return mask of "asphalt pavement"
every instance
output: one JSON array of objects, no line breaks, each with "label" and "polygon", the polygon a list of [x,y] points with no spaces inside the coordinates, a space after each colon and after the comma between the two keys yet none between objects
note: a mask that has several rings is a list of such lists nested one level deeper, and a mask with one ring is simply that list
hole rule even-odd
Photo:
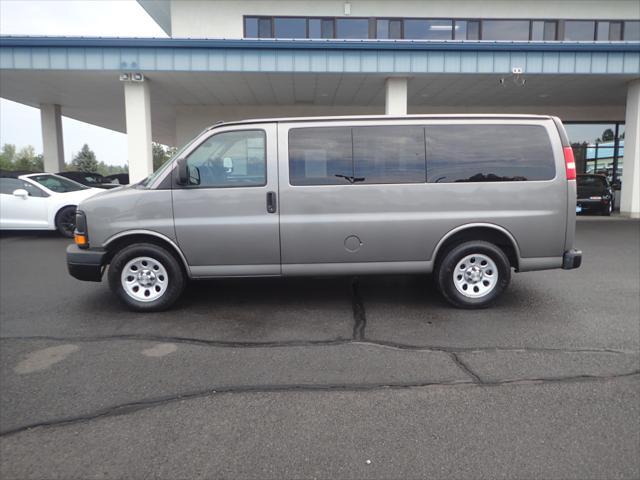
[{"label": "asphalt pavement", "polygon": [[66,273],[64,250],[68,242],[52,233],[13,232],[0,234],[0,477],[4,479],[45,478],[526,478],[640,478],[640,221],[580,218],[578,222],[576,246],[584,251],[583,268],[514,274],[508,291],[492,309],[479,311],[454,310],[441,299],[427,276],[394,276],[216,280],[193,282],[175,309],[157,314],[136,314],[123,309],[104,283],[80,283]]}]

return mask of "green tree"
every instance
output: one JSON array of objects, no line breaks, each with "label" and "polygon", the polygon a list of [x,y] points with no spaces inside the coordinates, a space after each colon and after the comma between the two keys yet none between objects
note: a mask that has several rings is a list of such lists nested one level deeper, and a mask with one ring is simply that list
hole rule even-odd
[{"label": "green tree", "polygon": [[36,162],[37,158],[34,147],[30,145],[24,147],[16,154],[14,164],[14,168],[17,170],[35,171],[37,166]]},{"label": "green tree", "polygon": [[169,158],[165,149],[164,145],[154,142],[152,144],[153,168],[154,172],[156,170]]},{"label": "green tree", "polygon": [[2,148],[2,152],[0,154],[0,169],[10,170],[14,168],[14,163],[16,151],[15,145],[11,144],[4,144]]},{"label": "green tree", "polygon": [[78,170],[84,172],[97,173],[99,165],[96,159],[95,153],[91,150],[87,144],[84,144],[82,148],[74,157],[72,161],[72,166]]}]

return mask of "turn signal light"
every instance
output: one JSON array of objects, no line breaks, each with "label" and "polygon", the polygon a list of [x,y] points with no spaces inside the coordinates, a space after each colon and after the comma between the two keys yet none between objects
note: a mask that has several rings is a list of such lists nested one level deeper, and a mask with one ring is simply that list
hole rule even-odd
[{"label": "turn signal light", "polygon": [[75,244],[79,246],[80,247],[84,247],[88,246],[88,239],[86,235],[84,234],[74,233],[74,238]]},{"label": "turn signal light", "polygon": [[566,170],[566,174],[567,180],[576,180],[576,168],[573,150],[570,146],[563,147]]}]

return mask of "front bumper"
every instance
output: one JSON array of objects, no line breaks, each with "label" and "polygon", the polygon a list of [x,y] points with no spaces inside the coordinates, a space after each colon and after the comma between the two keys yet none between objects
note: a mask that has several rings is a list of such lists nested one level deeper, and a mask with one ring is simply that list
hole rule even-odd
[{"label": "front bumper", "polygon": [[566,270],[575,269],[581,267],[582,257],[582,251],[574,249],[566,251],[563,256],[563,261],[562,268]]},{"label": "front bumper", "polygon": [[81,249],[76,245],[72,244],[67,247],[66,255],[69,274],[75,278],[80,280],[87,281],[100,282],[106,265],[104,262],[106,255],[105,251]]}]

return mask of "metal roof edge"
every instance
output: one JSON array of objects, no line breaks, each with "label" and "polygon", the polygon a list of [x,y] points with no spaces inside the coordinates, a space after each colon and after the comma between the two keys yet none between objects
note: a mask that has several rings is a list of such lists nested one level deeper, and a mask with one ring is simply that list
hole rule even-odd
[{"label": "metal roof edge", "polygon": [[397,50],[450,51],[540,51],[636,52],[640,53],[640,42],[559,42],[477,41],[454,41],[378,40],[332,40],[310,39],[289,40],[269,39],[200,39],[184,38],[64,37],[26,36],[0,36],[0,47],[50,47],[73,48],[161,48],[244,49],[355,50]]},{"label": "metal roof edge", "polygon": [[553,117],[549,115],[529,114],[417,114],[395,115],[378,114],[376,115],[357,115],[335,116],[295,117],[258,118],[227,121],[221,121],[207,127],[205,131],[224,126],[253,124],[262,123],[284,123],[317,122],[356,121],[361,120],[367,121],[376,120],[423,120],[435,119],[439,120],[448,119],[471,119],[475,120],[482,119],[494,120],[498,119],[513,120],[547,120]]}]

